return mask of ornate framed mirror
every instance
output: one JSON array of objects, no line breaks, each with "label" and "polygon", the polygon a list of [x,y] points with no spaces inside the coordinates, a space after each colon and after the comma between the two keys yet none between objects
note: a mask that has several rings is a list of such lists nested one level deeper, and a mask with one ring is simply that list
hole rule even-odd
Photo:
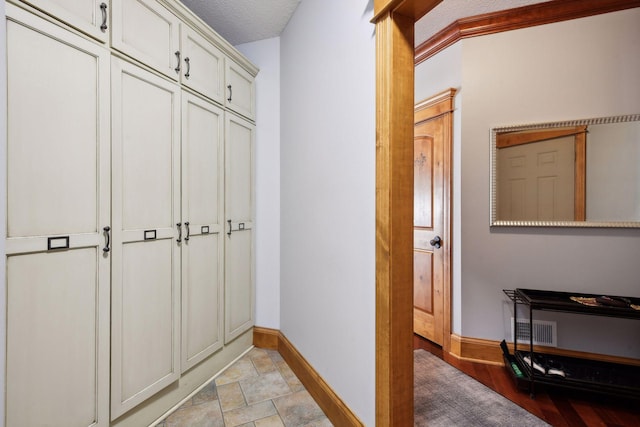
[{"label": "ornate framed mirror", "polygon": [[640,227],[640,114],[631,115],[496,127],[491,129],[491,226],[610,227]]}]

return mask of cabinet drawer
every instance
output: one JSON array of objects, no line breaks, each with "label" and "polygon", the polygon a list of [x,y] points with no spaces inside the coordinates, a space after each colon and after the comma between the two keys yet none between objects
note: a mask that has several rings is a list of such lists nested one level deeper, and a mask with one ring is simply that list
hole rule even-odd
[{"label": "cabinet drawer", "polygon": [[182,54],[183,60],[182,64],[181,77],[182,84],[223,105],[224,89],[224,56],[220,50],[191,28],[183,24],[182,29]]},{"label": "cabinet drawer", "polygon": [[75,28],[98,40],[104,42],[108,42],[109,20],[109,0],[85,0],[81,1],[73,0],[26,0],[25,2],[53,16]]},{"label": "cabinet drawer", "polygon": [[225,105],[230,109],[248,118],[255,119],[255,104],[254,100],[255,94],[255,80],[247,71],[231,60],[227,58],[225,71],[226,87],[227,91],[225,99]]},{"label": "cabinet drawer", "polygon": [[112,47],[136,59],[175,80],[178,79],[181,64],[179,42],[180,20],[162,5],[153,0],[112,0],[113,13],[112,20]]}]

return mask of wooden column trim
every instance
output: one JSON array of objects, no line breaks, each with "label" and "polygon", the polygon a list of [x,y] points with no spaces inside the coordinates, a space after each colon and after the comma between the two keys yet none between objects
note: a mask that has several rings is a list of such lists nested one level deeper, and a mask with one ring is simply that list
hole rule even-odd
[{"label": "wooden column trim", "polygon": [[413,426],[413,355],[412,351],[413,329],[413,261],[412,257],[413,237],[413,98],[414,89],[413,58],[413,18],[388,12],[376,22],[377,59],[376,172],[376,426]]},{"label": "wooden column trim", "polygon": [[413,427],[413,309],[413,259],[412,255],[413,237],[413,161],[414,23],[442,0],[374,0],[374,22],[376,26],[376,272],[376,425],[380,427]]},{"label": "wooden column trim", "polygon": [[631,8],[640,7],[640,0],[565,0],[561,1],[551,1],[459,19],[446,27],[416,47],[415,54],[415,65],[420,63],[462,39],[507,31],[579,18]]}]

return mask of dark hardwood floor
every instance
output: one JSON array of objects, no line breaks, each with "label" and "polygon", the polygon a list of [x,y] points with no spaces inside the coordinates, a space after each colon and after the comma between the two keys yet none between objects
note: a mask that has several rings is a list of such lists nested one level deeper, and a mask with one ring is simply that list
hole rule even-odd
[{"label": "dark hardwood floor", "polygon": [[591,395],[581,395],[559,390],[538,390],[534,399],[530,397],[528,392],[519,390],[504,367],[458,360],[450,355],[444,355],[440,347],[417,335],[414,335],[414,349],[422,348],[434,354],[458,369],[542,419],[553,426],[562,427],[586,426],[627,427],[640,426],[640,402],[618,401],[608,398],[599,397]]}]

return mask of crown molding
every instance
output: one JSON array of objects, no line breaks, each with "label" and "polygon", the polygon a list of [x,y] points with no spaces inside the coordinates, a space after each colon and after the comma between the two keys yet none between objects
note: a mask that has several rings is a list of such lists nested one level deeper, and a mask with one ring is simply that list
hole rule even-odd
[{"label": "crown molding", "polygon": [[459,19],[446,27],[416,47],[414,62],[417,65],[462,39],[552,23],[633,8],[640,7],[640,0],[556,0],[464,18]]}]

